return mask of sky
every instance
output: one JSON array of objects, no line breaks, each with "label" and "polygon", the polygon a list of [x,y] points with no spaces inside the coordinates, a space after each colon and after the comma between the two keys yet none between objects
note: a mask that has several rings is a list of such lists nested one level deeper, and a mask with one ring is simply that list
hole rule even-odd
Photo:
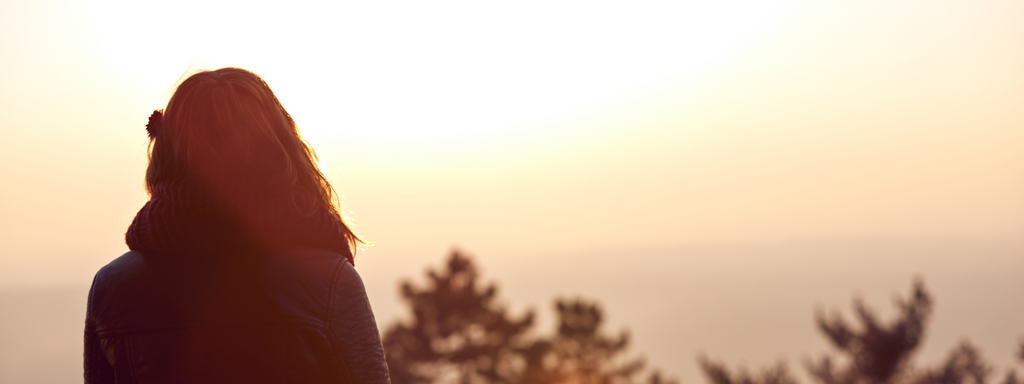
[{"label": "sky", "polygon": [[[1024,3],[1009,1],[963,1],[467,2],[300,2],[278,3],[3,0],[0,11],[0,289],[19,290],[85,286],[98,268],[125,251],[124,230],[147,198],[143,186],[147,143],[144,125],[152,110],[162,108],[177,82],[196,69],[238,65],[265,77],[317,152],[356,231],[375,245],[360,249],[357,261],[382,324],[401,315],[394,289],[398,278],[417,276],[455,246],[477,256],[490,277],[507,284],[509,297],[541,306],[554,295],[602,288],[587,279],[626,273],[625,279],[664,281],[674,290],[687,288],[670,282],[710,275],[707,290],[737,277],[714,260],[742,260],[729,265],[761,265],[762,278],[785,269],[799,281],[831,273],[850,277],[825,297],[780,294],[807,307],[801,327],[813,338],[809,320],[814,303],[844,306],[855,291],[877,292],[880,308],[892,292],[905,292],[915,272],[956,294],[959,280],[1003,282],[973,291],[980,295],[1024,289],[1007,271],[1024,271],[1024,115]],[[674,351],[690,360],[676,363],[670,352],[651,353],[654,362],[689,366],[673,370],[689,383],[700,382],[691,359],[697,347],[674,348],[658,345],[645,329],[664,329],[605,292],[612,320],[618,307],[648,351]],[[837,255],[852,250],[899,259],[881,281]],[[992,326],[963,319],[964,327],[1005,330],[1007,341],[1024,334],[1019,310]],[[583,257],[624,259],[622,270]],[[724,357],[750,352],[722,340]],[[638,288],[616,290],[626,297],[656,294]],[[1009,363],[1008,350],[990,352]],[[814,291],[817,283],[808,282],[797,291]],[[516,281],[549,281],[538,287]],[[666,296],[664,306],[683,307]]]}]

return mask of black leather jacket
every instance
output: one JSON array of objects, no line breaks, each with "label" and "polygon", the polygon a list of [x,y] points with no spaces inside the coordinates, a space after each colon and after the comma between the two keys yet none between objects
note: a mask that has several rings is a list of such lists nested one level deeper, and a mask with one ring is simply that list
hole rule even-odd
[{"label": "black leather jacket", "polygon": [[89,297],[85,331],[85,383],[389,383],[388,373],[377,328],[360,278],[352,266],[341,254],[318,250],[295,250],[270,256],[250,257],[187,257],[155,253],[128,252],[105,266],[96,274]]}]

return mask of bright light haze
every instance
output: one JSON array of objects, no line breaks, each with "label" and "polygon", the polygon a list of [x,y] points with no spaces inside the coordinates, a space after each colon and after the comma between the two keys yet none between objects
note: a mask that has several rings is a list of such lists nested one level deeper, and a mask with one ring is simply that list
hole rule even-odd
[{"label": "bright light haze", "polygon": [[[916,244],[996,244],[983,256],[968,249],[928,266],[899,265],[885,282],[852,279],[834,294],[806,298],[844,309],[855,289],[881,293],[872,304],[887,309],[889,292],[906,293],[913,275],[957,276],[974,256],[993,266],[978,275],[1024,269],[1024,135],[1024,3],[1009,1],[928,1],[484,2],[235,3],[212,1],[162,3],[42,0],[2,2],[0,14],[0,289],[86,285],[98,268],[125,251],[124,231],[145,200],[146,117],[165,103],[176,82],[195,68],[242,67],[264,76],[316,150],[359,234],[377,244],[360,250],[358,260],[382,325],[401,314],[393,291],[399,276],[418,277],[424,265],[436,265],[453,245],[478,256],[487,276],[510,284],[505,292],[517,306],[537,305],[544,311],[555,294],[588,294],[568,283],[515,296],[512,287],[536,274],[599,275],[617,270],[575,265],[558,255],[619,254],[627,265],[632,256],[711,245],[726,247],[830,242],[868,244],[880,238]],[[732,363],[743,346],[736,341],[712,341],[737,348],[715,350],[713,345],[658,346],[643,330],[663,326],[635,314],[615,313],[614,297],[607,302],[613,324],[632,327],[639,340],[634,349],[688,384],[702,382],[692,357],[699,347]],[[664,262],[666,282],[706,267],[725,281],[734,275],[714,263],[681,257]],[[1012,317],[983,328],[1003,327],[1008,346],[1024,333],[1024,315],[1016,309]],[[824,250],[819,263],[786,265],[786,272],[804,277],[853,261],[831,264]],[[1001,344],[978,342],[994,362],[1010,362]],[[947,338],[972,337],[976,324],[966,320]],[[1021,279],[999,290],[1008,301],[1024,288]],[[813,336],[810,311],[793,315],[808,320],[793,330]],[[778,264],[768,252],[761,259],[767,274]],[[651,268],[631,268],[642,281]],[[950,347],[936,344],[938,356]]]}]

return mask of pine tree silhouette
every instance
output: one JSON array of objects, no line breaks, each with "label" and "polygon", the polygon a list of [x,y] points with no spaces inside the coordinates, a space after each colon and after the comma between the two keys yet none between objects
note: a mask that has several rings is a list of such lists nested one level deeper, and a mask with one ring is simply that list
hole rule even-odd
[{"label": "pine tree silhouette", "polygon": [[945,361],[941,366],[920,372],[909,380],[910,384],[985,384],[993,369],[983,360],[978,349],[966,341],[962,341],[960,345],[952,350]]},{"label": "pine tree silhouette", "polygon": [[402,283],[401,292],[403,299],[411,307],[413,317],[410,322],[393,324],[384,334],[383,343],[393,384],[450,382],[457,383],[513,383],[517,381],[522,364],[515,347],[520,344],[524,334],[533,324],[534,315],[530,311],[519,317],[510,316],[496,300],[498,290],[495,284],[479,286],[477,270],[470,259],[457,251],[453,251],[443,272],[429,271],[427,287],[420,288],[407,281]]},{"label": "pine tree silhouette", "polygon": [[[1002,383],[1005,384],[1024,384],[1024,379],[1019,379],[1016,373],[1016,370],[1012,369],[1008,369],[1005,377]],[[1019,343],[1018,347],[1017,356],[1018,362],[1024,364],[1024,338]]]},{"label": "pine tree silhouette", "polygon": [[[624,331],[617,336],[609,336],[602,333],[603,312],[598,304],[581,299],[573,300],[557,300],[555,306],[559,317],[557,334],[549,340],[540,340],[523,352],[528,364],[523,383],[550,384],[562,383],[595,384],[632,383],[634,377],[643,369],[644,363],[641,359],[631,359],[618,363],[629,344],[629,334]],[[662,380],[659,374],[652,374],[652,380]]]},{"label": "pine tree silhouette", "polygon": [[857,327],[850,325],[838,314],[828,317],[819,311],[816,315],[816,322],[819,329],[839,352],[849,358],[849,364],[842,368],[836,366],[831,356],[824,356],[816,362],[807,362],[807,368],[812,377],[823,384],[888,384],[901,374],[908,360],[919,345],[924,335],[925,324],[932,310],[931,298],[925,290],[922,282],[918,280],[914,283],[909,300],[896,299],[896,303],[899,313],[895,320],[887,324],[878,320],[873,310],[868,307],[859,299],[854,299],[854,308],[857,318],[861,324]]},{"label": "pine tree silhouette", "polygon": [[[852,325],[837,314],[828,317],[818,310],[815,317],[818,328],[826,338],[839,352],[846,366],[838,366],[832,356],[825,355],[816,361],[806,361],[806,367],[812,379],[822,384],[986,384],[993,370],[974,346],[967,341],[963,341],[951,351],[944,362],[933,368],[916,369],[910,365],[910,359],[922,342],[927,322],[932,310],[932,300],[921,281],[917,280],[913,284],[909,299],[897,299],[895,303],[898,311],[896,318],[888,322],[879,321],[873,310],[857,298],[852,305],[859,325]],[[796,380],[788,372],[784,363],[780,362],[775,367],[764,370],[757,376],[752,376],[742,369],[738,375],[734,375],[722,364],[701,357],[697,360],[711,384],[797,384]],[[1011,369],[1002,384],[1023,384]],[[1024,341],[1018,356],[1024,361]]]},{"label": "pine tree silhouette", "polygon": [[[604,312],[597,303],[581,299],[555,301],[558,318],[558,331],[549,337],[527,336],[533,325],[534,313],[528,312],[518,317],[510,316],[497,300],[496,284],[480,284],[477,270],[471,259],[458,251],[452,252],[443,271],[427,271],[427,286],[419,287],[407,281],[401,284],[401,297],[411,307],[412,319],[394,324],[387,329],[382,340],[393,384],[450,383],[608,384],[631,384],[644,366],[642,359],[623,357],[629,345],[629,334],[624,331],[615,336],[606,335],[601,329],[604,319]],[[648,384],[679,384],[673,380],[664,378],[657,370],[647,376]]]},{"label": "pine tree silhouette", "polygon": [[790,372],[787,366],[784,362],[779,362],[773,367],[765,368],[757,375],[751,375],[746,369],[740,369],[738,374],[733,374],[722,364],[713,361],[704,356],[700,356],[697,361],[710,382],[714,384],[797,384],[797,382]]}]

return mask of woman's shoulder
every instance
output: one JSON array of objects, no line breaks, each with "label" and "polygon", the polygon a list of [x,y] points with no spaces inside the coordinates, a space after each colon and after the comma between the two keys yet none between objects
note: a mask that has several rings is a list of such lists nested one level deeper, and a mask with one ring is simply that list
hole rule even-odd
[{"label": "woman's shoulder", "polygon": [[[127,252],[100,269],[95,276],[89,299],[90,313],[98,319],[123,319],[135,322],[143,317],[157,319],[189,313],[204,305],[215,304],[227,313],[264,312],[271,308],[296,316],[318,316],[327,310],[340,291],[363,291],[362,281],[345,256],[335,252],[315,249],[292,249],[260,255],[184,255],[142,251]],[[242,304],[253,304],[253,308],[240,308]]]},{"label": "woman's shoulder", "polygon": [[128,251],[99,269],[95,275],[93,282],[93,290],[105,288],[113,285],[120,285],[131,281],[138,280],[145,281],[145,274],[146,267],[142,253],[135,251]]},{"label": "woman's shoulder", "polygon": [[[125,318],[127,313],[145,311],[152,312],[152,301],[147,293],[153,290],[154,280],[144,261],[142,253],[134,251],[129,251],[105,265],[95,275],[89,294],[87,315],[89,319],[120,319]],[[103,321],[100,325],[113,326],[124,326],[120,321],[110,322]]]},{"label": "woman's shoulder", "polygon": [[266,264],[271,268],[283,268],[287,270],[299,269],[309,273],[318,274],[334,271],[346,264],[351,268],[347,256],[333,251],[318,249],[288,249],[257,256],[235,255],[228,257],[224,255],[183,255],[160,252],[131,250],[114,259],[100,269],[96,274],[96,280],[105,281],[113,279],[130,279],[134,277],[143,277],[154,270],[191,269],[215,269],[224,264]]},{"label": "woman's shoulder", "polygon": [[270,258],[273,262],[318,270],[322,270],[324,266],[339,266],[343,263],[348,263],[348,258],[344,255],[328,250],[308,248],[293,249],[281,250],[273,253]]},{"label": "woman's shoulder", "polygon": [[280,289],[298,292],[316,292],[329,293],[342,285],[346,285],[359,277],[345,256],[332,251],[316,249],[291,249],[276,252],[263,263],[261,268],[266,270],[261,274],[270,280],[268,285]]},{"label": "woman's shoulder", "polygon": [[[129,288],[133,290],[146,287],[155,283],[179,280],[230,280],[243,277],[258,278],[266,283],[266,279],[279,281],[300,280],[306,283],[328,283],[346,275],[354,275],[358,277],[347,256],[333,251],[318,249],[287,249],[260,255],[188,255],[134,250],[124,253],[101,268],[94,277],[93,290],[119,287],[121,292]],[[234,276],[241,274],[246,276]]]}]

